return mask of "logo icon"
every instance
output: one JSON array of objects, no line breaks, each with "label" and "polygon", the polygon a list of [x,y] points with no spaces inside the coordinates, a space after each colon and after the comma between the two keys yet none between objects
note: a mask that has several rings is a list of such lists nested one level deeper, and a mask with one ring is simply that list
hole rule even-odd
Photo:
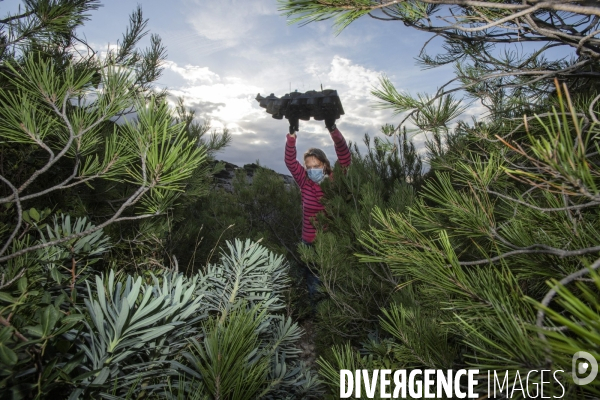
[{"label": "logo icon", "polygon": [[586,385],[594,381],[598,373],[598,364],[596,360],[590,353],[583,351],[579,351],[573,355],[572,364],[572,374],[574,383],[578,385]]}]

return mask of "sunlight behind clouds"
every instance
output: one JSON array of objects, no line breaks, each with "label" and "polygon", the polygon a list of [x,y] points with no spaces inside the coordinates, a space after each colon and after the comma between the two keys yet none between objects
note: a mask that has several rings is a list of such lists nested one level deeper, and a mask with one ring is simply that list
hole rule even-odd
[{"label": "sunlight behind clouds", "polygon": [[[279,14],[277,0],[175,0],[167,6],[155,0],[143,1],[144,15],[149,18],[149,31],[160,35],[168,52],[168,61],[163,64],[164,72],[156,86],[169,90],[172,104],[176,104],[176,97],[183,97],[185,105],[195,110],[198,119],[209,120],[215,130],[226,128],[235,136],[230,145],[216,157],[240,165],[260,159],[262,164],[286,174],[282,153],[288,126],[287,120],[275,120],[262,109],[255,100],[257,93],[281,96],[293,89],[303,92],[308,90],[335,89],[340,96],[345,112],[337,124],[346,139],[361,144],[364,134],[380,135],[380,127],[386,123],[398,123],[400,119],[389,111],[374,108],[375,99],[370,93],[381,74],[388,75],[398,89],[412,92],[433,92],[444,80],[444,71],[419,71],[413,59],[429,36],[392,24],[361,18],[337,36],[333,33],[331,20],[302,26],[288,24],[285,16]],[[128,13],[136,8],[137,0],[121,0],[117,2],[108,2],[99,10],[86,28],[95,43],[115,43],[128,21]],[[318,146],[335,160],[332,142],[322,121],[301,121],[298,144],[300,153],[307,147]]]},{"label": "sunlight behind clouds", "polygon": [[210,71],[208,67],[204,67],[189,65],[184,66],[186,67],[179,67],[175,62],[171,61],[166,61],[163,66],[167,69],[169,69],[178,74],[184,79],[193,83],[205,83],[210,84],[218,82],[220,78],[215,72]]},{"label": "sunlight behind clouds", "polygon": [[[243,133],[248,122],[271,118],[258,104],[255,99],[257,92],[267,96],[271,91],[250,83],[251,79],[236,77],[222,77],[212,71],[207,67],[192,65],[179,66],[173,62],[168,62],[166,67],[183,78],[187,84],[170,89],[174,96],[183,97],[186,105],[195,109],[199,117],[211,120],[214,126],[236,127],[233,133]],[[318,81],[320,75],[326,76],[331,84],[323,88],[335,88],[341,97],[346,114],[342,118],[339,125],[350,124],[362,130],[369,127],[380,126],[390,118],[390,113],[373,109],[370,91],[377,82],[381,73],[356,64],[349,60],[335,55],[326,68],[307,67],[307,73]],[[302,121],[302,129],[316,133],[322,123],[310,123]],[[276,93],[278,97],[285,93]],[[279,123],[286,125],[286,120]],[[267,85],[267,82],[257,82]]]},{"label": "sunlight behind clouds", "polygon": [[253,106],[255,96],[262,88],[250,84],[237,77],[222,77],[205,67],[190,65],[182,67],[173,62],[169,62],[166,68],[178,74],[190,84],[185,85],[171,89],[170,93],[176,97],[183,97],[185,105],[195,110],[198,117],[210,120],[213,127],[218,128],[227,127],[234,134],[241,134],[244,130],[240,123],[249,119],[258,119],[267,118],[265,114]]},{"label": "sunlight behind clouds", "polygon": [[[244,162],[252,162],[259,158],[263,164],[285,173],[282,157],[273,157],[281,152],[288,126],[287,120],[275,120],[260,107],[255,99],[257,93],[268,95],[275,90],[267,79],[252,76],[240,77],[219,75],[207,67],[199,65],[190,65],[180,66],[170,61],[166,66],[168,70],[180,76],[184,83],[169,90],[174,96],[183,97],[185,105],[194,109],[198,118],[210,120],[212,127],[216,129],[228,128],[235,138],[222,156],[229,160],[249,158],[247,151],[250,145],[253,149],[252,158]],[[338,122],[338,126],[348,140],[361,143],[364,132],[369,132],[373,136],[378,128],[391,120],[391,112],[374,109],[370,91],[377,82],[381,72],[357,64],[346,58],[336,55],[327,62],[323,60],[314,61],[305,60],[304,80],[316,82],[323,80],[328,83],[323,88],[332,88],[338,91],[346,113]],[[300,121],[299,143],[303,146],[320,146],[331,158],[335,159],[331,140],[326,132],[322,121]],[[271,65],[273,74],[284,75],[293,71],[281,65]],[[274,93],[280,97],[289,90]],[[318,87],[311,87],[304,90],[321,89]]]}]

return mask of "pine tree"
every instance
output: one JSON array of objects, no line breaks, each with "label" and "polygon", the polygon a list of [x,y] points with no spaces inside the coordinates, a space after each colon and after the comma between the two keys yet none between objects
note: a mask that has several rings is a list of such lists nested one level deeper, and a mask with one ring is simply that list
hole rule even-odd
[{"label": "pine tree", "polygon": [[[371,358],[357,359],[349,348],[336,347],[333,357],[320,361],[333,385],[334,371],[358,363],[360,368],[442,369],[474,368],[482,371],[480,393],[487,389],[487,370],[509,371],[510,398],[527,398],[519,389],[517,374],[524,377],[531,370],[563,370],[560,383],[566,387],[565,398],[583,398],[598,391],[596,382],[586,386],[572,385],[571,364],[573,353],[582,349],[598,357],[597,303],[597,273],[592,273],[592,282],[580,279],[599,266],[597,238],[598,230],[598,129],[595,123],[585,123],[589,103],[575,109],[563,87],[559,92],[556,107],[544,116],[532,116],[510,125],[504,120],[473,126],[462,125],[452,133],[454,147],[446,148],[443,156],[431,157],[432,169],[413,205],[401,212],[377,207],[372,214],[374,222],[359,240],[369,251],[358,255],[361,262],[386,264],[399,282],[399,292],[380,318],[381,327],[385,334],[362,345]],[[556,382],[545,389],[560,397],[563,389]],[[540,375],[533,374],[529,381],[540,383]],[[563,287],[577,280],[581,281],[570,290]],[[557,291],[561,301],[550,302]]]},{"label": "pine tree", "polygon": [[[399,29],[412,29],[432,34],[431,39],[424,44],[416,61],[424,68],[434,68],[445,65],[454,66],[455,77],[441,85],[436,93],[424,96],[411,103],[398,97],[406,108],[421,114],[428,106],[431,112],[437,101],[463,90],[487,107],[491,113],[515,114],[519,118],[523,112],[532,113],[553,89],[552,79],[556,77],[567,82],[572,93],[581,92],[593,93],[598,90],[598,61],[600,54],[598,31],[598,5],[592,1],[540,1],[453,0],[380,1],[372,0],[279,0],[280,11],[289,18],[290,23],[308,24],[313,22],[331,20],[338,33],[360,18],[368,16],[379,21],[398,22]],[[398,92],[390,91],[386,94],[391,97]],[[436,53],[428,53],[428,47]]]},{"label": "pine tree", "polygon": [[[429,138],[427,162],[432,166],[412,205],[399,211],[380,206],[372,212],[373,223],[361,233],[359,241],[366,249],[357,256],[362,263],[383,263],[399,283],[394,298],[379,318],[382,333],[363,341],[361,348],[338,345],[321,363],[323,374],[332,390],[338,391],[340,368],[442,369],[474,368],[482,371],[480,393],[487,392],[487,370],[509,371],[509,393],[503,397],[527,398],[516,379],[532,370],[563,370],[560,383],[546,384],[545,392],[566,398],[590,398],[598,393],[597,381],[585,386],[574,385],[570,362],[574,352],[582,350],[599,357],[597,268],[598,263],[598,181],[599,176],[597,56],[597,6],[592,2],[545,2],[449,1],[380,2],[360,1],[334,2],[282,0],[282,11],[306,23],[334,18],[341,29],[363,15],[400,21],[411,27],[435,33],[445,39],[444,53],[431,57],[422,52],[421,61],[425,67],[454,63],[458,87],[443,86],[433,95],[400,93],[385,76],[373,94],[381,100],[380,105],[403,115],[396,132],[406,126]],[[488,108],[487,118],[455,123],[466,106],[454,93],[461,90]],[[544,42],[529,54],[515,54],[507,44],[523,40]],[[573,50],[573,60],[550,59],[548,50],[559,45]],[[529,381],[540,383],[539,373]]]},{"label": "pine tree", "polygon": [[[151,83],[159,76],[165,53],[159,38],[152,35],[149,49],[141,52],[135,45],[145,34],[146,21],[139,8],[131,16],[130,26],[117,50],[100,59],[92,49],[84,55],[75,51],[75,45],[82,42],[76,33],[98,1],[26,1],[22,13],[7,16],[0,27],[3,51],[0,55],[0,170],[2,210],[0,216],[0,391],[16,398],[43,398],[72,389],[74,384],[106,379],[104,372],[91,368],[92,374],[76,379],[72,375],[84,356],[73,340],[65,339],[70,332],[81,330],[90,314],[83,312],[85,302],[93,296],[86,288],[86,279],[109,267],[124,266],[123,257],[110,259],[107,254],[120,235],[106,236],[111,227],[153,219],[169,211],[189,185],[193,175],[206,169],[207,149],[197,139],[190,138],[190,124],[176,122],[162,94],[152,91]],[[127,121],[122,121],[125,114],[130,114]]]},{"label": "pine tree", "polygon": [[[213,182],[209,194],[189,206],[187,220],[177,226],[177,230],[185,234],[187,238],[179,243],[180,248],[196,248],[195,254],[189,254],[183,264],[191,270],[198,269],[215,255],[214,247],[234,238],[248,238],[254,240],[260,240],[263,245],[279,254],[284,254],[291,261],[298,257],[296,253],[296,246],[300,236],[301,222],[301,213],[300,194],[297,186],[286,184],[283,178],[274,171],[255,164],[237,169],[231,182],[231,190],[219,186],[218,182]],[[202,224],[202,229],[198,231],[198,224]]]}]

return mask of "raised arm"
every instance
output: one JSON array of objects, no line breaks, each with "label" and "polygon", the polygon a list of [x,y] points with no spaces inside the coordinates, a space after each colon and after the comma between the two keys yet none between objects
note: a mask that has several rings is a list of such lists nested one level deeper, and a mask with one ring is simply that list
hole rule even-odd
[{"label": "raised arm", "polygon": [[286,166],[299,186],[302,187],[305,183],[307,178],[305,168],[297,161],[296,140],[296,135],[288,134],[286,143],[285,152],[285,162]]},{"label": "raised arm", "polygon": [[351,154],[347,144],[344,138],[341,133],[337,128],[335,122],[337,118],[335,114],[330,112],[331,113],[326,114],[324,119],[325,125],[331,136],[334,142],[335,151],[337,156],[338,161],[342,167],[349,167],[351,163]]},{"label": "raised arm", "polygon": [[332,138],[334,142],[335,151],[337,156],[338,161],[342,167],[349,167],[351,163],[351,154],[346,141],[340,131],[335,127],[330,133]]}]

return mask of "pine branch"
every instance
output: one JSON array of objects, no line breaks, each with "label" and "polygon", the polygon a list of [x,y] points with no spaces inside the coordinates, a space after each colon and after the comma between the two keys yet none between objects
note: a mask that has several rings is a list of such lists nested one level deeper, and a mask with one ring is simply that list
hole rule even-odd
[{"label": "pine branch", "polygon": [[17,338],[23,342],[28,342],[29,340],[24,336],[10,324],[10,322],[5,319],[1,314],[0,317],[0,324],[6,327],[11,328],[13,329],[13,333]]},{"label": "pine branch", "polygon": [[4,19],[0,20],[0,24],[6,24],[13,21],[22,19],[30,16],[34,14],[34,11],[32,10],[28,10],[30,11],[24,12],[24,13],[8,17]]},{"label": "pine branch", "polygon": [[588,267],[583,268],[567,276],[562,279],[556,284],[553,287],[544,297],[540,303],[543,308],[539,309],[537,314],[536,325],[541,330],[537,333],[541,340],[547,343],[547,339],[543,333],[543,323],[545,315],[545,311],[544,308],[547,308],[554,297],[557,293],[558,288],[559,288],[577,280],[591,271],[597,270],[600,266],[600,258],[593,263]]},{"label": "pine branch", "polygon": [[5,276],[3,273],[0,281],[0,290],[4,289],[8,287],[23,276],[25,272],[25,269],[23,268],[11,279],[9,281],[5,282]]},{"label": "pine branch", "polygon": [[17,223],[12,233],[9,237],[0,251],[0,256],[5,252],[13,241],[22,225],[22,208],[21,203],[19,199],[19,193],[17,188],[9,181],[4,177],[0,174],[0,179],[12,190],[14,198],[16,199],[15,203],[17,208]]},{"label": "pine branch", "polygon": [[[139,201],[143,195],[155,186],[157,182],[151,182],[148,186],[146,171],[146,153],[143,153],[141,157],[143,183],[121,206],[113,216],[101,224],[79,233],[66,236],[62,238],[32,246],[17,251],[6,256],[0,257],[0,262],[4,262],[27,253],[33,251],[51,246],[89,235],[100,230],[113,223],[126,220],[141,219],[159,215],[158,213],[141,215],[134,217],[125,217],[119,218],[122,213],[129,207]],[[11,243],[8,241],[5,248]]]},{"label": "pine branch", "polygon": [[593,201],[583,204],[571,206],[567,206],[555,208],[547,208],[539,207],[524,201],[510,197],[492,190],[487,189],[486,192],[508,200],[512,202],[520,204],[528,207],[535,210],[543,212],[556,212],[572,210],[578,210],[599,205],[600,205],[600,201]]},{"label": "pine branch", "polygon": [[[464,261],[458,262],[458,265],[465,266],[470,266],[487,264],[496,262],[508,257],[516,255],[533,254],[545,254],[557,256],[561,258],[575,256],[579,256],[587,254],[600,252],[600,246],[594,246],[570,251],[553,248],[549,246],[541,244],[535,244],[524,248],[519,248],[516,250],[498,255],[485,260],[471,261]],[[451,265],[447,265],[447,267],[451,267]],[[540,248],[542,249],[535,249]]]}]

